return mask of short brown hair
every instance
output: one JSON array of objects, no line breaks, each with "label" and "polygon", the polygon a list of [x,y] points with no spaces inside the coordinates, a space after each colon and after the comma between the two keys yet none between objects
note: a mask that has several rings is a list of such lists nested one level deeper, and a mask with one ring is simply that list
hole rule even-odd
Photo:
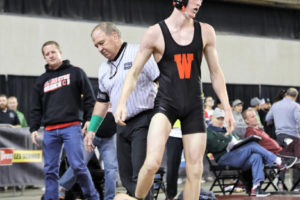
[{"label": "short brown hair", "polygon": [[49,41],[45,42],[42,46],[41,51],[42,51],[42,55],[44,55],[43,49],[45,46],[52,45],[52,44],[56,46],[59,51],[60,49],[60,48],[59,44],[55,41]]},{"label": "short brown hair", "polygon": [[244,110],[242,114],[243,119],[245,120],[247,117],[247,113],[250,111],[254,111],[254,109],[253,108],[249,108],[245,110]]},{"label": "short brown hair", "polygon": [[4,94],[0,94],[0,97],[4,97],[7,98],[7,95]]}]

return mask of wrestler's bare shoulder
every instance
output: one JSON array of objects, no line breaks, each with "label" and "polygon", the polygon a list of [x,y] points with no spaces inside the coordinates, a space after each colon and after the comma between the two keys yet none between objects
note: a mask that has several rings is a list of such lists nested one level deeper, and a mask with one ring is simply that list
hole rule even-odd
[{"label": "wrestler's bare shoulder", "polygon": [[142,47],[149,48],[147,49],[152,49],[153,55],[156,61],[158,62],[160,59],[164,51],[164,41],[161,29],[158,23],[154,25],[149,27],[146,31],[143,38],[142,43]]},{"label": "wrestler's bare shoulder", "polygon": [[216,36],[214,28],[210,25],[209,24],[200,22],[201,27],[201,31],[204,45],[205,47],[207,43],[208,44],[215,43],[215,40]]},{"label": "wrestler's bare shoulder", "polygon": [[214,30],[213,26],[212,26],[209,24],[201,22],[199,22],[201,26],[202,32],[207,33],[205,34],[209,33],[207,34],[213,34],[211,33],[215,34],[215,30]]},{"label": "wrestler's bare shoulder", "polygon": [[145,33],[145,36],[150,40],[156,41],[158,37],[159,38],[161,35],[161,30],[158,24],[154,24],[156,25],[153,25],[149,27],[148,28]]}]

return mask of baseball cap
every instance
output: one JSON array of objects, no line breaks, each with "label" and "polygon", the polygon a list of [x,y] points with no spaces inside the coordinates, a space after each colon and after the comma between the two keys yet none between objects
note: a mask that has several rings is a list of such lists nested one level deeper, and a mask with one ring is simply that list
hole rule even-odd
[{"label": "baseball cap", "polygon": [[243,103],[240,99],[237,99],[233,101],[232,106],[232,107],[236,106],[240,104],[244,104]]},{"label": "baseball cap", "polygon": [[218,108],[216,108],[213,113],[212,116],[216,118],[218,118],[223,117],[224,119],[225,115],[225,112],[222,110]]},{"label": "baseball cap", "polygon": [[250,106],[253,107],[254,107],[261,104],[261,100],[257,97],[255,97],[251,99],[250,102]]}]

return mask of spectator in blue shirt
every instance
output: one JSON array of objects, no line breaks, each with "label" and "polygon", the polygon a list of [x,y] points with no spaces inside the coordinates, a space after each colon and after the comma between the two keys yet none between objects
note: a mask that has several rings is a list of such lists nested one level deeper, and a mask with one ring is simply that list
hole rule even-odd
[{"label": "spectator in blue shirt", "polygon": [[[300,138],[299,130],[300,124],[300,107],[296,100],[298,96],[298,91],[294,88],[289,88],[286,93],[284,98],[273,105],[269,111],[266,116],[266,123],[270,123],[274,122],[275,127],[276,139],[280,146],[285,147],[288,145],[288,141],[291,141],[295,139]],[[300,171],[297,169],[293,169],[293,183],[295,184],[300,177]]]},{"label": "spectator in blue shirt", "polygon": [[300,126],[300,108],[299,104],[295,102],[298,96],[298,92],[297,89],[293,88],[289,88],[286,93],[285,97],[281,100],[275,103],[267,114],[266,117],[266,122],[270,123],[274,122],[276,130],[277,140],[281,146],[285,146],[284,141],[287,138],[295,139],[296,138],[300,138],[298,127]]}]

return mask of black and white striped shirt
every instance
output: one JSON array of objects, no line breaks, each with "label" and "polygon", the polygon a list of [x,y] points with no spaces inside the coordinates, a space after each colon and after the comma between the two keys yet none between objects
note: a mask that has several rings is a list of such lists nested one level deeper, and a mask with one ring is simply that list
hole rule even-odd
[{"label": "black and white striped shirt", "polygon": [[[116,60],[112,62],[108,61],[103,62],[99,69],[98,76],[99,87],[99,91],[96,99],[100,102],[110,102],[112,106],[112,112],[115,112],[126,76],[133,63],[140,45],[131,44],[127,44],[125,48],[121,52]],[[154,100],[156,96],[157,90],[157,85],[153,82],[159,77],[159,70],[153,56],[148,60],[140,74],[137,82],[136,87],[129,97],[126,103],[127,113],[126,119],[130,119],[130,118],[135,116],[141,112],[150,109],[154,108]]]}]

